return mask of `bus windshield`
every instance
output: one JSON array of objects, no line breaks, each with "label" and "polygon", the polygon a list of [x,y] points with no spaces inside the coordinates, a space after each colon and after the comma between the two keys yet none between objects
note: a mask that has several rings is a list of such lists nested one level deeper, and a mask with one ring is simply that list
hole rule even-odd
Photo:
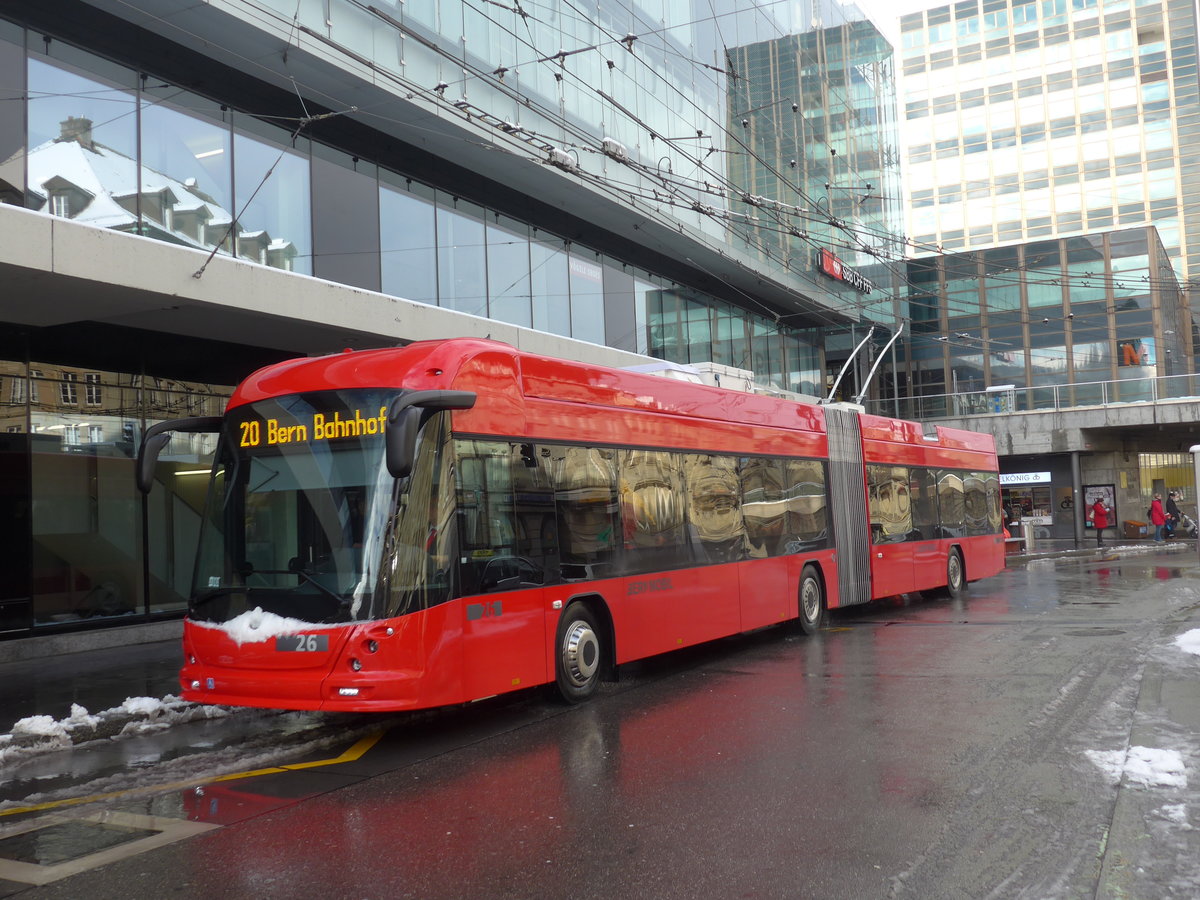
[{"label": "bus windshield", "polygon": [[291,395],[237,407],[226,417],[202,525],[190,613],[193,618],[221,623],[257,607],[277,615],[313,623],[347,622],[379,617],[376,596],[383,533],[391,518],[397,485],[385,466],[384,432],[387,404],[397,391],[357,390]]}]

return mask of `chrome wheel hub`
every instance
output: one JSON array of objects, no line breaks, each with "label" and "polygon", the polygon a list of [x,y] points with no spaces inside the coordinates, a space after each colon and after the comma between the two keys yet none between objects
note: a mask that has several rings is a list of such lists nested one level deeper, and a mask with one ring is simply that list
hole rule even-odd
[{"label": "chrome wheel hub", "polygon": [[600,660],[599,645],[595,632],[587,622],[576,621],[569,629],[564,637],[562,652],[564,672],[572,684],[578,687],[582,687],[589,683],[597,672]]}]

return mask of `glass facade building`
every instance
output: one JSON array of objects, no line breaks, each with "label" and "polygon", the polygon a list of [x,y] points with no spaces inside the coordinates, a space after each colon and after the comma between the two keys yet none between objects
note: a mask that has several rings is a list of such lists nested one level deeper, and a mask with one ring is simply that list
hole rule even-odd
[{"label": "glass facade building", "polygon": [[1197,77],[1196,9],[1192,0],[966,0],[902,16],[902,79],[907,190],[910,203],[908,229],[920,252],[951,251],[1154,224],[1179,279],[1186,284],[1200,273],[1200,165],[1194,151],[1200,136],[1200,84]]},{"label": "glass facade building", "polygon": [[[1149,379],[1191,372],[1190,317],[1168,255],[1152,226],[1135,228],[943,255],[909,262],[909,310],[913,325],[903,364],[899,365],[901,415],[917,418],[994,413],[985,391],[1010,388],[1015,402],[1005,411],[1043,408],[1040,390],[1070,389],[1058,402],[1068,406],[1094,405],[1111,400],[1126,402],[1151,399]],[[1123,382],[1119,396],[1105,382]]]},{"label": "glass facade building", "polygon": [[[762,259],[775,259],[809,270],[817,268],[820,248],[832,249],[843,261],[886,283],[886,273],[879,261],[903,259],[901,190],[893,50],[871,23],[862,20],[839,28],[819,28],[785,38],[733,48],[729,58],[740,75],[728,96],[734,143],[750,152],[730,152],[730,179],[765,207],[764,216],[779,209],[788,214],[774,216],[758,229],[754,252]],[[884,319],[889,315],[890,291],[862,298],[864,307],[880,306]]]},{"label": "glass facade building", "polygon": [[[895,310],[887,289],[870,297],[815,270],[814,253],[824,246],[885,276],[878,259],[897,245],[898,214],[881,188],[895,178],[894,92],[890,49],[854,6],[823,2],[810,6],[681,0],[545,5],[534,11],[499,4],[265,0],[212,0],[181,13],[161,0],[133,0],[110,9],[79,0],[48,4],[19,0],[0,12],[0,201],[82,225],[145,237],[148,262],[162,244],[191,249],[202,274],[206,257],[232,258],[357,289],[356,302],[386,303],[387,297],[677,363],[713,362],[753,371],[761,384],[823,395],[829,363],[852,331],[875,321],[891,326]],[[241,376],[288,353],[231,324],[228,341],[202,341],[93,321],[75,309],[54,316],[54,290],[0,302],[0,393],[5,427],[0,502],[11,545],[26,550],[0,583],[0,637],[174,616],[182,612],[199,500],[194,472],[207,469],[211,448],[199,440],[171,447],[172,483],[145,501],[132,490],[133,453],[145,426],[167,417],[216,410]],[[731,117],[753,104],[780,105],[797,123],[784,137],[757,121],[751,140]],[[46,303],[51,328],[17,310]],[[766,47],[781,64],[768,78],[757,67]],[[344,347],[331,327],[327,350]]]}]

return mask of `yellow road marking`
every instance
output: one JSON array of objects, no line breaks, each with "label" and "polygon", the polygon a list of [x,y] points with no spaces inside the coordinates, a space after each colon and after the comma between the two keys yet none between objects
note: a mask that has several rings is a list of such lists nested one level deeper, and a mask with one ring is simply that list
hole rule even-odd
[{"label": "yellow road marking", "polygon": [[122,797],[166,792],[205,784],[243,779],[264,775],[340,764],[357,760],[381,739],[385,732],[379,732],[361,739],[340,755],[333,758],[266,768],[212,777],[199,778],[183,781],[75,798],[71,798],[39,804],[0,810],[0,818],[25,813],[49,810]]}]

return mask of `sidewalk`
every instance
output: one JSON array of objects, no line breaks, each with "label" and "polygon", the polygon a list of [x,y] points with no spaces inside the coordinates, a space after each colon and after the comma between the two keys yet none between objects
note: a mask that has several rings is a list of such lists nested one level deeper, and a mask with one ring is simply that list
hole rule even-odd
[{"label": "sidewalk", "polygon": [[1106,553],[1117,552],[1156,552],[1186,547],[1192,554],[1197,554],[1197,541],[1193,539],[1175,539],[1159,542],[1148,539],[1133,540],[1121,538],[1115,538],[1106,542],[1101,549],[1093,544],[1080,543],[1070,539],[1044,539],[1036,542],[1033,551],[1007,554],[1007,559],[1017,561],[1066,556],[1094,556],[1102,550]]},{"label": "sidewalk", "polygon": [[94,714],[119,706],[129,697],[162,698],[179,692],[178,672],[182,664],[182,647],[178,638],[155,642],[88,650],[0,664],[0,734],[7,734],[17,720],[36,715],[46,715],[58,720],[70,715],[74,703]]}]

